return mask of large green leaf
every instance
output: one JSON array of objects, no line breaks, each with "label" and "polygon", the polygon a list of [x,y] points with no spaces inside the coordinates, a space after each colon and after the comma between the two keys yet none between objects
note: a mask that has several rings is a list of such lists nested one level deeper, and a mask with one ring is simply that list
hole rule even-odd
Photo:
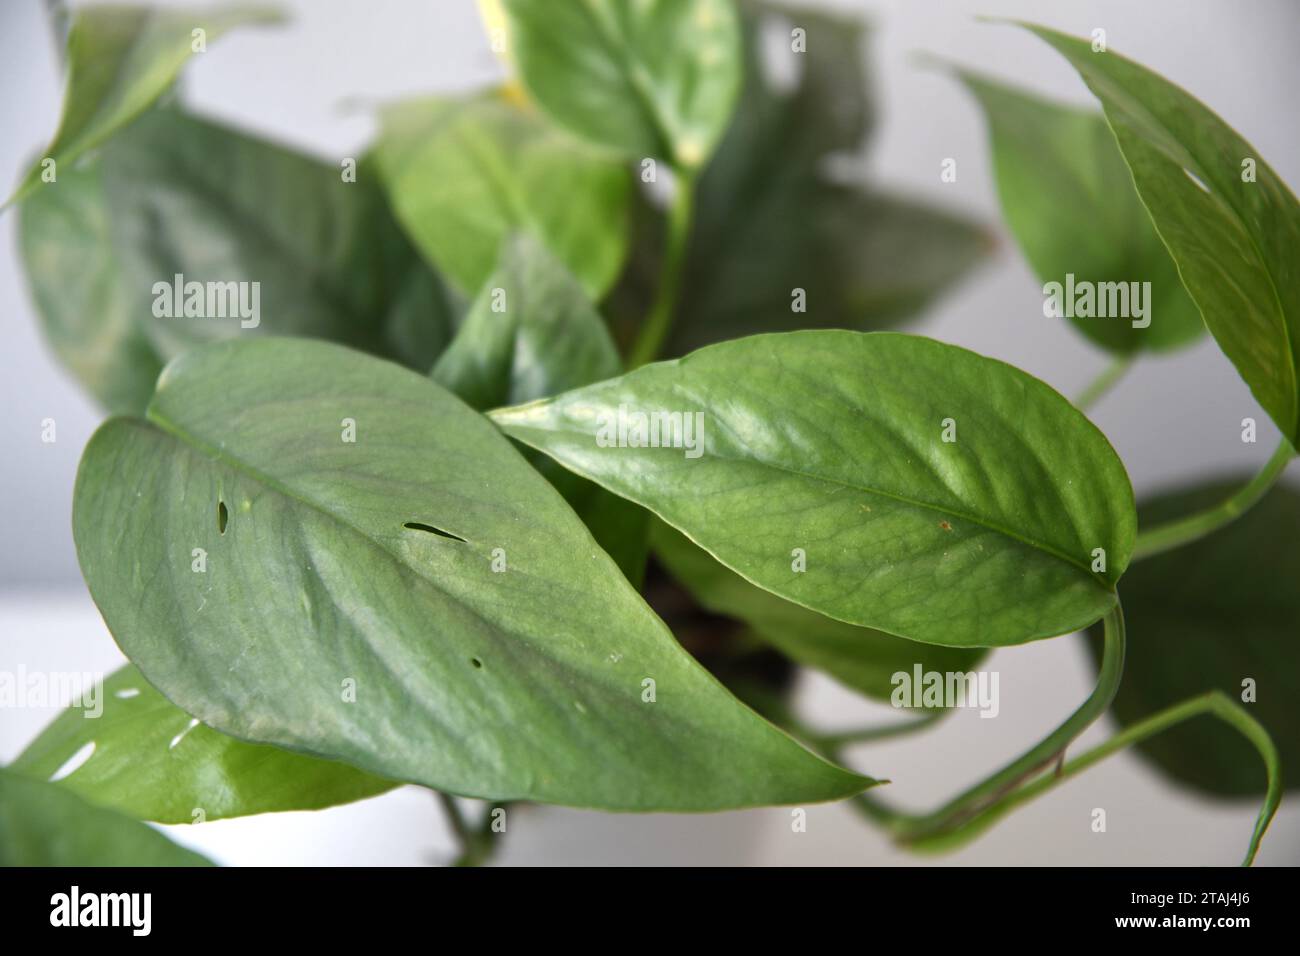
[{"label": "large green leaf", "polygon": [[[71,170],[75,160],[139,116],[167,89],[193,51],[195,29],[205,30],[205,43],[239,25],[279,23],[283,17],[274,7],[237,5],[198,9],[160,9],[152,7],[97,5],[77,10],[68,38],[68,80],[60,126],[41,159],[54,159],[58,183]],[[42,167],[39,163],[28,172],[7,204],[21,200],[42,185]]]},{"label": "large green leaf", "polygon": [[[1222,529],[1187,546],[1137,562],[1123,580],[1123,601],[1130,638],[1123,679],[1112,710],[1122,726],[1133,724],[1174,703],[1216,688],[1240,700],[1245,679],[1253,680],[1256,700],[1243,705],[1268,729],[1279,750],[1290,790],[1300,785],[1294,769],[1300,766],[1300,619],[1300,492],[1277,485],[1253,508]],[[1174,779],[1209,793],[1225,796],[1263,795],[1267,779],[1255,748],[1233,728],[1205,718],[1167,730],[1138,744],[1138,750]],[[1215,483],[1154,498],[1140,507],[1141,523],[1169,521],[1217,504],[1247,479]],[[1096,634],[1090,644],[1099,656],[1101,637]]]},{"label": "large green leaf", "polygon": [[[828,159],[864,147],[873,113],[864,68],[866,54],[863,25],[854,19],[808,10],[786,13],[767,4],[744,4],[747,66],[744,89],[729,131],[697,183],[694,223],[670,352],[675,356],[703,345],[753,333],[811,327],[878,328],[916,312],[984,257],[993,244],[982,228],[942,210],[830,176]],[[647,205],[635,216],[637,231],[630,265],[618,287],[609,312],[624,326],[643,318],[661,280],[664,220],[661,212]],[[787,92],[766,80],[760,37],[765,26],[777,18],[805,32],[806,53],[784,52],[799,70],[796,85]],[[796,290],[802,290],[802,311],[796,311]]]},{"label": "large green leaf", "polygon": [[627,212],[631,178],[625,165],[550,126],[534,112],[493,93],[464,98],[424,97],[388,105],[381,113],[382,128],[374,153],[398,216],[414,241],[464,292],[475,293],[493,269],[501,242],[514,231],[528,232],[535,236],[575,274],[594,298],[612,284],[623,264],[627,246]]},{"label": "large green leaf", "polygon": [[996,179],[1004,215],[1031,266],[1043,283],[1059,283],[1064,292],[1069,274],[1075,283],[1149,283],[1150,295],[1144,294],[1146,317],[1079,317],[1069,308],[1070,321],[1091,341],[1117,354],[1174,348],[1196,340],[1205,330],[1199,311],[1184,289],[1176,267],[1132,184],[1132,176],[1101,113],[1047,101],[964,70],[955,71],[980,102],[988,121]]},{"label": "large green leaf", "polygon": [[[145,420],[113,419],[98,430],[85,451],[75,490],[73,527],[83,574],[112,634],[151,683],[202,723],[233,736],[339,759],[376,774],[464,795],[632,810],[698,810],[839,798],[871,783],[816,758],[735,700],[680,648],[563,501],[490,423],[427,378],[331,344],[268,338],[230,341],[191,351],[164,370]],[[193,571],[194,548],[206,550],[206,572]],[[643,700],[645,679],[655,681],[655,701]]]},{"label": "large green leaf", "polygon": [[738,19],[731,0],[584,0],[559,4],[545,0],[504,0],[509,26],[509,50],[530,93],[557,122],[583,137],[633,157],[660,157],[688,170],[702,165],[728,125],[742,78]]},{"label": "large green leaf", "polygon": [[755,634],[801,664],[822,670],[847,686],[876,699],[889,700],[897,687],[893,677],[900,672],[911,675],[918,664],[925,671],[964,672],[973,668],[985,654],[983,650],[940,647],[902,639],[875,630],[841,622],[796,605],[754,585],[727,568],[670,526],[656,520],[652,525],[651,540],[655,554],[706,610],[745,622]]},{"label": "large green leaf", "polygon": [[91,804],[59,786],[34,780],[0,767],[0,866],[211,866],[207,859],[174,843],[151,827],[116,812]]},{"label": "large green leaf", "polygon": [[138,413],[145,408],[163,363],[139,319],[141,298],[125,280],[110,234],[108,207],[98,164],[63,170],[57,183],[33,193],[19,208],[19,245],[23,264],[47,340],[60,360],[102,405],[114,413]]},{"label": "large green leaf", "polygon": [[[565,466],[650,509],[748,580],[789,600],[841,620],[924,642],[956,646],[999,646],[1062,634],[1091,624],[1115,604],[1114,585],[1127,565],[1136,535],[1132,491],[1122,464],[1102,434],[1060,394],[1016,368],[934,340],[897,334],[822,330],[758,336],[707,347],[679,360],[648,365],[620,378],[492,414],[508,434],[553,456]],[[655,414],[660,447],[636,447],[650,437],[650,416]],[[1105,550],[1105,570],[1093,573],[1094,550]],[[943,441],[946,419],[953,422],[953,442]],[[806,559],[806,572],[797,570],[798,548]]]},{"label": "large green leaf", "polygon": [[[126,284],[138,291],[135,312],[159,353],[168,358],[198,344],[220,338],[266,334],[310,336],[352,345],[426,370],[450,336],[452,308],[435,274],[426,266],[398,228],[371,167],[363,161],[354,182],[345,181],[342,168],[176,110],[156,108],[113,139],[102,155],[112,238]],[[255,327],[252,319],[160,316],[156,283],[174,286],[178,273],[186,283],[257,283],[260,310]]]},{"label": "large green leaf", "polygon": [[[1197,99],[1151,71],[1112,52],[1094,54],[1089,43],[1040,27],[1028,26],[1069,60],[1100,101],[1141,197],[1179,269],[1185,287],[1198,306],[1209,329],[1261,404],[1293,446],[1300,442],[1300,207],[1294,194],[1250,144]],[[1253,181],[1246,180],[1249,165],[1253,165]]]},{"label": "large green leaf", "polygon": [[265,745],[245,743],[201,725],[155,690],[134,667],[128,665],[104,680],[103,714],[88,720],[80,708],[67,709],[38,736],[11,765],[12,770],[40,779],[50,779],[71,761],[76,766],[58,784],[95,803],[108,806],[137,818],[164,823],[187,823],[275,811],[316,809],[359,800],[391,789],[395,784],[336,762],[318,759]]},{"label": "large green leaf", "polygon": [[[432,370],[432,377],[478,411],[534,400],[617,375],[623,367],[603,320],[576,279],[533,238],[522,234],[506,240],[495,272],[488,278],[455,337]],[[559,467],[549,459],[534,452],[528,456],[584,520],[602,548],[608,552],[634,585],[641,581],[646,553],[646,515],[642,509]]]}]

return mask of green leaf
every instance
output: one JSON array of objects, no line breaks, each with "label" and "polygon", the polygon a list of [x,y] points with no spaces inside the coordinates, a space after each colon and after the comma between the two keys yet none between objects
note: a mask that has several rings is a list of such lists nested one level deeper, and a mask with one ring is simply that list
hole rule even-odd
[{"label": "green leaf", "polygon": [[973,669],[984,656],[983,650],[948,648],[901,639],[875,630],[837,621],[785,600],[746,581],[668,525],[655,520],[651,529],[652,546],[657,557],[706,610],[745,622],[755,634],[801,664],[822,670],[848,687],[877,699],[888,701],[895,690],[894,675],[901,672],[911,675],[917,665],[925,671],[964,672]]},{"label": "green leaf", "polygon": [[[488,278],[453,341],[432,369],[432,378],[479,411],[541,398],[617,375],[623,366],[603,321],[577,280],[533,238],[522,235],[506,239],[496,271]],[[634,585],[640,585],[646,554],[646,517],[643,510],[570,473],[543,456],[531,452],[528,459],[554,484]]]},{"label": "green leaf", "polygon": [[495,271],[488,277],[454,339],[433,368],[432,378],[477,410],[530,401],[616,375],[622,370],[619,356],[599,314],[577,280],[533,238],[523,235],[506,239]]},{"label": "green leaf", "polygon": [[[976,224],[925,204],[886,195],[863,184],[831,176],[827,162],[836,154],[862,150],[873,113],[864,72],[866,31],[858,20],[809,10],[785,13],[767,4],[745,4],[746,81],[733,123],[697,185],[694,224],[670,353],[678,355],[704,345],[753,333],[811,327],[879,328],[915,313],[984,258],[993,245],[990,236]],[[633,256],[609,309],[622,326],[641,320],[653,299],[662,273],[663,215],[649,205],[637,210]],[[782,90],[766,81],[759,35],[776,17],[805,31],[807,53],[785,53],[800,71],[793,90]],[[802,290],[802,303],[795,303],[795,289]]]},{"label": "green leaf", "polygon": [[[1189,545],[1136,563],[1124,578],[1122,595],[1130,639],[1123,678],[1112,712],[1123,727],[1133,724],[1176,702],[1215,689],[1241,701],[1244,680],[1253,680],[1256,699],[1242,705],[1267,728],[1280,751],[1283,768],[1300,767],[1300,671],[1295,630],[1300,617],[1300,547],[1300,492],[1280,484],[1249,511],[1224,528]],[[1228,798],[1263,795],[1267,779],[1256,750],[1237,730],[1216,721],[1198,720],[1165,731],[1138,744],[1138,751],[1173,779],[1202,791]],[[1237,481],[1218,482],[1160,496],[1140,505],[1141,523],[1157,523],[1200,511],[1218,502],[1248,479],[1248,474]],[[1286,783],[1293,791],[1298,784],[1293,770]],[[1092,648],[1099,653],[1101,635],[1093,635]]]},{"label": "green leaf", "polygon": [[[1093,54],[1089,43],[1044,28],[1025,25],[1067,57],[1100,101],[1141,196],[1210,332],[1290,443],[1300,445],[1300,257],[1300,202],[1257,151],[1212,111],[1183,90],[1149,70],[1114,53]],[[1255,181],[1245,181],[1248,159],[1253,166]]]},{"label": "green leaf", "polygon": [[475,293],[493,270],[502,240],[515,231],[533,234],[580,279],[591,297],[599,296],[616,278],[626,255],[630,175],[624,165],[546,124],[539,116],[493,93],[464,98],[423,97],[386,106],[381,113],[381,134],[373,152],[401,223],[429,260],[437,264],[463,291]]},{"label": "green leaf", "polygon": [[96,806],[57,785],[32,780],[0,767],[0,866],[211,866],[207,858],[179,846],[151,827],[111,810]]},{"label": "green leaf", "polygon": [[332,761],[322,760],[265,745],[246,743],[201,725],[155,690],[134,667],[128,665],[104,680],[103,713],[89,720],[81,707],[67,710],[52,722],[11,765],[12,770],[41,780],[50,779],[88,747],[91,753],[57,784],[96,804],[108,806],[136,818],[163,823],[194,823],[197,809],[207,821],[274,811],[318,809],[366,798],[392,789],[395,784]]},{"label": "green leaf", "polygon": [[[400,232],[369,164],[361,162],[354,182],[345,181],[343,168],[170,108],[151,111],[114,139],[102,154],[113,244],[122,263],[124,279],[141,297],[134,308],[159,353],[168,359],[195,345],[221,338],[265,334],[311,336],[350,345],[427,369],[450,336],[452,307],[437,279]],[[185,283],[249,283],[238,290],[248,306],[255,287],[259,306],[256,316],[210,317],[160,315],[179,274]]]},{"label": "green leaf", "polygon": [[[77,158],[102,143],[145,111],[171,84],[192,52],[196,29],[204,30],[206,43],[235,27],[247,24],[273,24],[283,22],[283,15],[273,6],[225,6],[217,8],[168,10],[146,7],[99,5],[77,10],[68,38],[68,80],[60,126],[42,158],[55,160],[56,182],[61,182]],[[26,175],[6,205],[22,200],[42,184],[42,163],[37,163]]]},{"label": "green leaf", "polygon": [[996,179],[1004,215],[1032,268],[1044,284],[1057,283],[1064,296],[1069,274],[1077,283],[1150,283],[1144,297],[1146,318],[1069,316],[1075,327],[1097,345],[1119,354],[1176,348],[1198,339],[1205,329],[1199,311],[1184,289],[1176,267],[1133,186],[1131,174],[1102,115],[1036,97],[964,70],[954,71],[980,102],[988,121]]},{"label": "green leaf", "polygon": [[[918,336],[825,330],[758,336],[711,346],[679,360],[649,365],[617,379],[492,414],[509,435],[545,452],[570,469],[648,508],[753,583],[789,600],[837,619],[927,643],[955,646],[1000,646],[1067,633],[1093,623],[1115,604],[1114,585],[1127,565],[1136,534],[1132,492],[1125,470],[1104,436],[1065,399],[1041,382],[1009,365]],[[655,415],[660,447],[636,447],[637,441],[652,441],[650,415]],[[1094,574],[1095,549],[1105,549],[1105,570]],[[943,441],[946,420],[952,420],[954,442]],[[795,569],[801,548],[807,571]]]},{"label": "green leaf", "polygon": [[[91,438],[75,489],[73,527],[83,574],[115,639],[149,681],[185,711],[222,733],[340,760],[376,774],[462,795],[632,810],[699,810],[840,798],[872,782],[819,760],[734,700],[680,648],[561,499],[490,423],[427,378],[328,343],[267,338],[225,342],[189,352],[165,369],[145,420],[111,419]],[[642,700],[645,679],[655,681],[656,702]],[[194,572],[195,548],[204,549],[206,571]],[[355,423],[354,442],[339,424]]]},{"label": "green leaf", "polygon": [[111,241],[107,201],[98,164],[62,170],[58,182],[34,193],[19,207],[19,246],[23,265],[45,336],[58,358],[101,404],[113,413],[139,413],[145,409],[163,362],[139,320],[139,298],[123,277],[118,255]]},{"label": "green leaf", "polygon": [[529,92],[556,121],[580,136],[635,158],[658,157],[688,170],[704,163],[726,128],[742,79],[738,18],[730,0],[590,0],[558,4],[544,0],[505,0],[510,51]]}]

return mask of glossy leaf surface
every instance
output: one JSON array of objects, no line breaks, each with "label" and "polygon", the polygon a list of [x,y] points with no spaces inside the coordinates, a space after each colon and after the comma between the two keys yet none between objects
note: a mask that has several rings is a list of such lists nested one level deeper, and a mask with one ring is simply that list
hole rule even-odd
[{"label": "glossy leaf surface", "polygon": [[[837,619],[925,642],[961,647],[1011,644],[1062,634],[1091,624],[1115,604],[1113,586],[1127,565],[1135,537],[1132,491],[1122,465],[1103,435],[1061,396],[1033,377],[1000,362],[917,336],[824,330],[760,336],[720,344],[552,399],[493,413],[508,434],[545,452],[572,470],[650,509],[731,568],[768,591]],[[1105,568],[1093,571],[1097,548],[1105,552]]]}]

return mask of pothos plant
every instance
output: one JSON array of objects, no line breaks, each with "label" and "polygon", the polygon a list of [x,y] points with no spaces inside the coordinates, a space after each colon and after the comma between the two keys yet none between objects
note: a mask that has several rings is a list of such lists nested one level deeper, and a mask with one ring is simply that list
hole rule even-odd
[{"label": "pothos plant", "polygon": [[[1131,744],[1181,783],[1216,794],[1264,796],[1245,859],[1249,864],[1284,791],[1273,729],[1294,756],[1300,694],[1288,644],[1296,633],[1299,500],[1275,483],[1300,436],[1300,209],[1293,194],[1249,144],[1188,93],[1101,45],[1028,25],[1075,67],[1101,103],[1101,113],[1057,105],[956,69],[986,111],[1005,218],[1059,314],[1117,359],[1079,403],[1013,366],[926,337],[874,330],[912,314],[988,251],[983,228],[836,173],[835,156],[863,146],[871,123],[857,23],[822,13],[719,0],[483,3],[489,39],[511,70],[500,89],[410,99],[378,109],[378,135],[364,155],[323,161],[189,112],[170,89],[185,60],[230,27],[277,20],[274,10],[86,7],[70,26],[66,104],[56,136],[15,192],[23,258],[52,349],[112,414],[87,444],[77,477],[72,526],[85,582],[130,665],[107,679],[103,717],[61,714],[0,777],[0,861],[204,863],[136,820],[178,823],[343,804],[413,782],[441,794],[471,864],[488,858],[513,800],[625,811],[701,811],[846,800],[911,848],[950,848],[1107,755]],[[1041,743],[933,811],[907,812],[875,796],[876,779],[843,766],[845,748],[869,737],[919,729],[941,713],[926,699],[909,720],[855,734],[805,727],[785,701],[793,666],[817,667],[865,696],[898,702],[896,674],[969,672],[988,651],[1093,629],[1096,690]],[[1154,500],[1140,522],[1125,465],[1083,410],[1139,355],[1192,342],[1208,328],[1283,436],[1260,475]],[[773,82],[760,66],[760,36],[777,30],[800,68],[793,86]],[[1098,748],[1070,757],[1071,741],[1109,711],[1122,729]],[[1149,293],[1132,321],[1091,319],[1144,282]],[[474,822],[452,797],[488,800]]]}]

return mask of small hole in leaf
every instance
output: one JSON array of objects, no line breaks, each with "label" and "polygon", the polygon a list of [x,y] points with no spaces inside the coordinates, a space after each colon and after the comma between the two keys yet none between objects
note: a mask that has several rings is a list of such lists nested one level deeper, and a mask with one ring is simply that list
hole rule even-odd
[{"label": "small hole in leaf", "polygon": [[475,657],[476,658],[471,658],[471,664],[477,669],[482,668],[482,664],[481,660]]},{"label": "small hole in leaf", "polygon": [[1204,181],[1189,169],[1184,168],[1184,172],[1191,181],[1204,192],[1210,195],[1212,191]]},{"label": "small hole in leaf", "polygon": [[50,778],[50,782],[56,782],[65,778],[84,765],[94,753],[96,748],[96,742],[92,741],[85,744],[80,748],[58,768]]},{"label": "small hole in leaf", "polygon": [[219,500],[217,513],[219,533],[224,535],[227,526],[228,518],[228,511],[224,502]]},{"label": "small hole in leaf", "polygon": [[464,543],[466,539],[428,524],[416,522],[408,522],[403,525],[405,529],[420,531],[433,534]]},{"label": "small hole in leaf", "polygon": [[196,719],[192,717],[186,727],[179,733],[173,737],[169,744],[168,750],[174,750],[179,744],[200,722]]}]

